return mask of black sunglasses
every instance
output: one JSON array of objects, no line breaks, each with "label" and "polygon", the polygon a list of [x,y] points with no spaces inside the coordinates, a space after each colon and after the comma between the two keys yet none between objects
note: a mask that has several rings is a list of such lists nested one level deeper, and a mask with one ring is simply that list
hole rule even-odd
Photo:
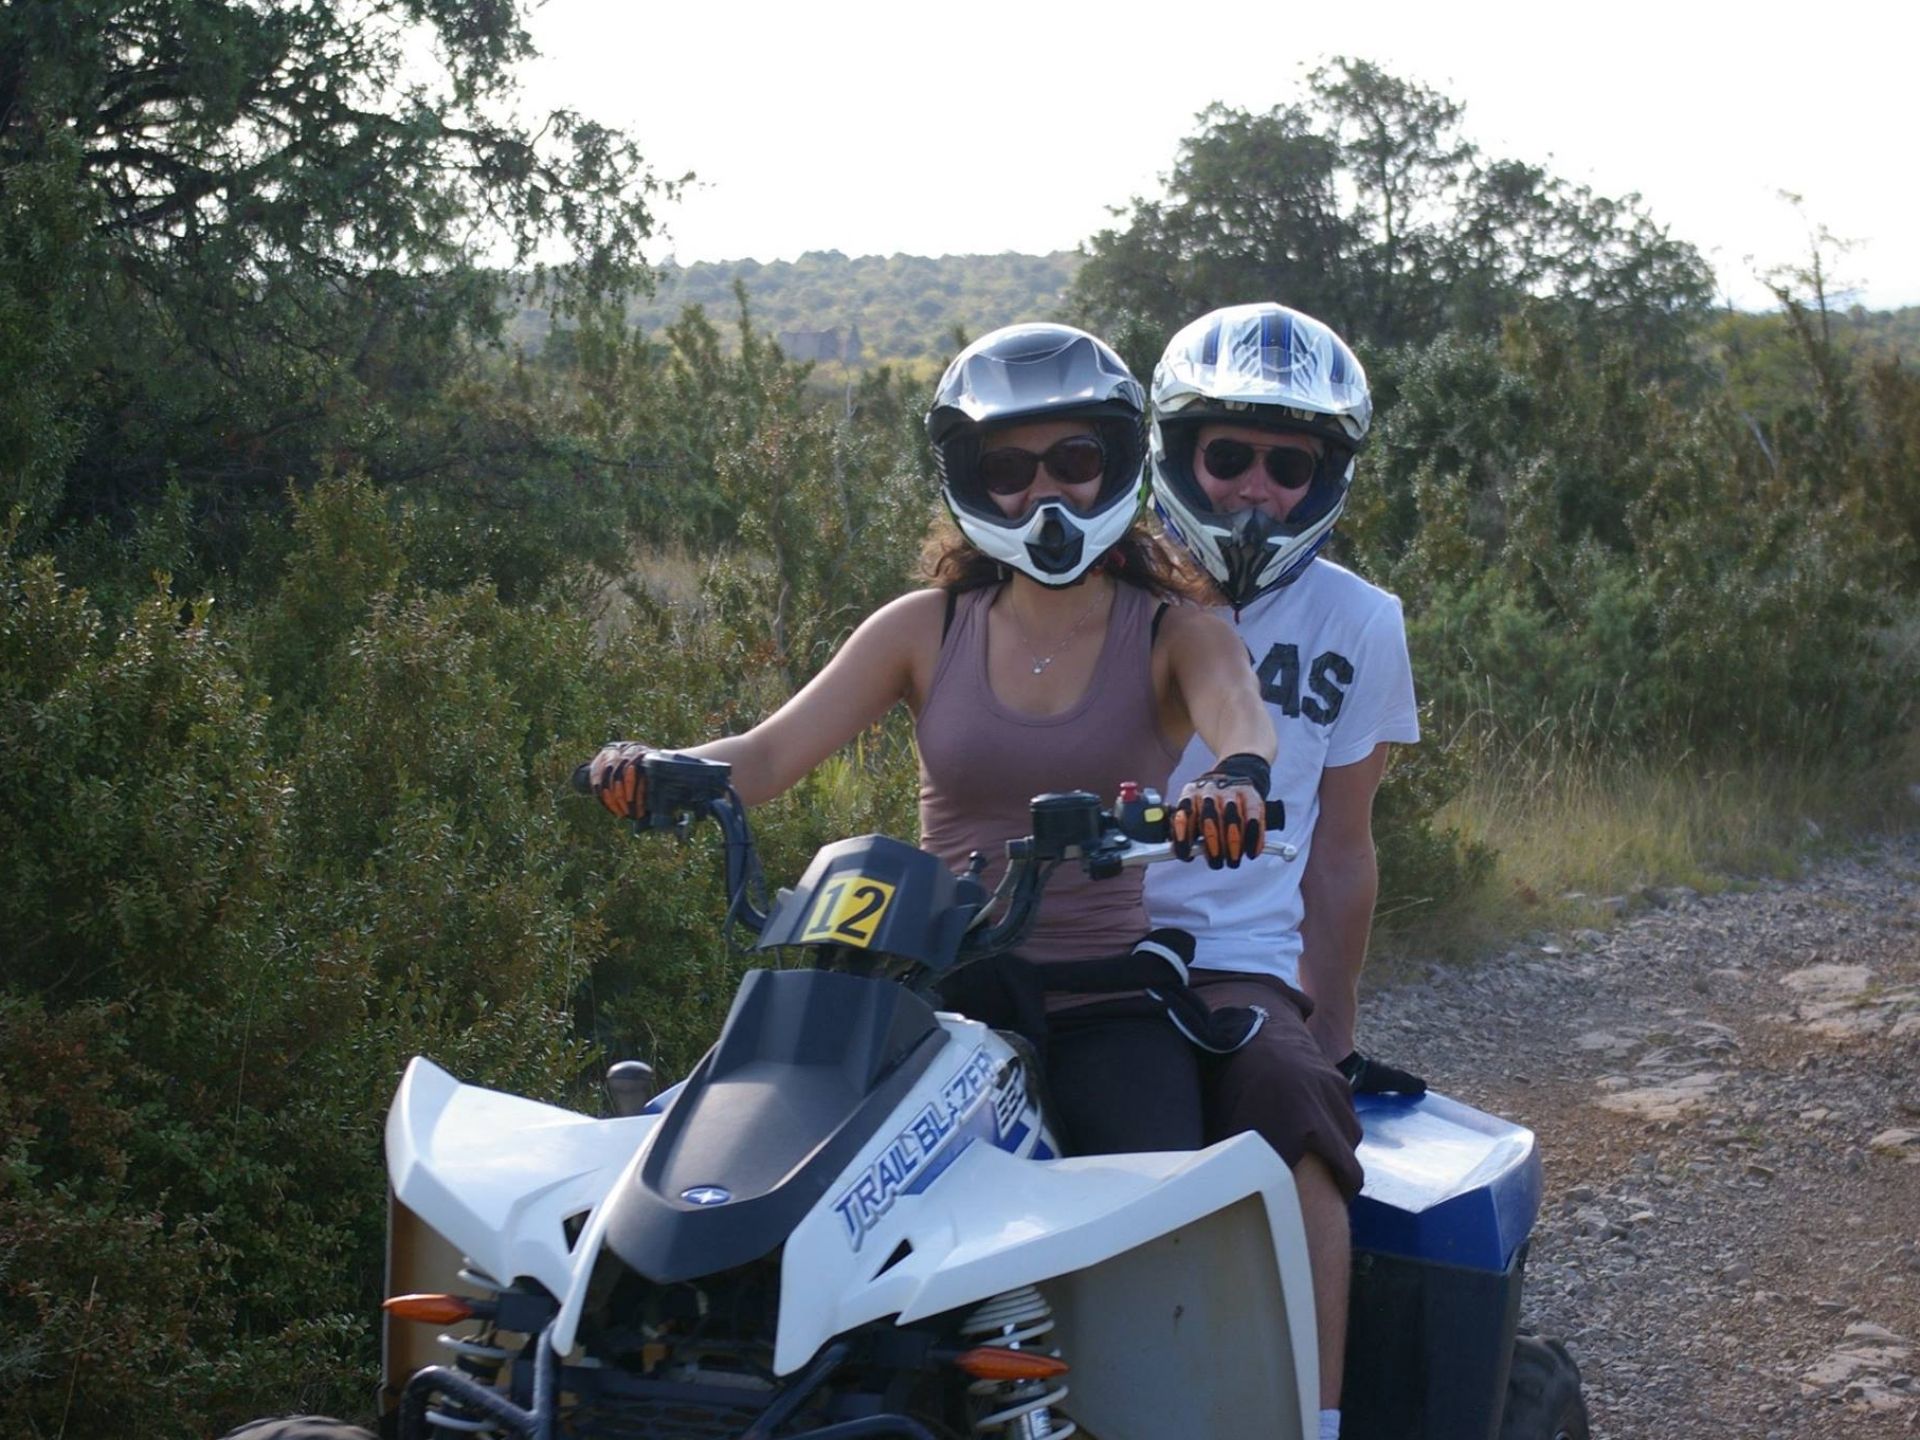
[{"label": "black sunglasses", "polygon": [[1096,436],[1077,435],[1058,440],[1040,454],[1019,447],[1002,447],[986,451],[977,461],[976,472],[985,489],[996,496],[1016,495],[1030,487],[1041,464],[1062,484],[1081,484],[1101,477],[1105,463],[1104,449]]},{"label": "black sunglasses", "polygon": [[1205,445],[1202,452],[1206,468],[1211,475],[1221,480],[1232,480],[1243,474],[1258,456],[1262,459],[1267,476],[1276,485],[1285,489],[1296,489],[1310,484],[1318,467],[1319,458],[1310,451],[1283,445],[1259,445],[1232,438],[1216,438]]}]

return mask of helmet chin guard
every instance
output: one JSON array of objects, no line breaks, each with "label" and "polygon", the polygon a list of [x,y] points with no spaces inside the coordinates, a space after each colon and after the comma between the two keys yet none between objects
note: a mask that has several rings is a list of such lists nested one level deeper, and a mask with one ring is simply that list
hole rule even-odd
[{"label": "helmet chin guard", "polygon": [[[960,352],[944,373],[926,420],[946,505],[965,538],[981,552],[1047,586],[1076,583],[1130,529],[1145,504],[1145,393],[1115,352],[1094,336],[1063,324],[1022,324],[991,332]],[[1008,516],[980,484],[976,472],[985,434],[1014,424],[1081,420],[1101,444],[1104,460],[1099,491],[1084,508],[1050,496],[1020,515]]]},{"label": "helmet chin guard", "polygon": [[1340,510],[1331,510],[1305,529],[1296,528],[1293,515],[1281,522],[1256,509],[1226,514],[1210,512],[1212,519],[1186,519],[1200,533],[1191,539],[1183,523],[1156,500],[1155,508],[1169,536],[1197,558],[1205,551],[1217,556],[1217,562],[1206,567],[1222,593],[1238,610],[1268,592],[1282,587],[1298,575],[1325,544]]},{"label": "helmet chin guard", "polygon": [[1035,518],[1038,524],[1038,533],[1024,543],[1035,568],[1049,575],[1078,574],[1085,568],[1081,562],[1086,550],[1086,531],[1070,521],[1068,508],[1052,500],[1036,507]]}]

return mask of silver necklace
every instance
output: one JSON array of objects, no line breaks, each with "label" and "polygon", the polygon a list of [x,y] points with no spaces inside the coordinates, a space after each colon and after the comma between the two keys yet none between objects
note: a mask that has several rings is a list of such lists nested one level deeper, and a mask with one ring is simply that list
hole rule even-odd
[{"label": "silver necklace", "polygon": [[1023,645],[1027,649],[1032,660],[1031,673],[1035,675],[1042,674],[1065,649],[1090,617],[1100,597],[1096,590],[1073,625],[1055,644],[1053,650],[1043,657],[1039,654],[1013,610],[1010,596],[1008,614]]}]

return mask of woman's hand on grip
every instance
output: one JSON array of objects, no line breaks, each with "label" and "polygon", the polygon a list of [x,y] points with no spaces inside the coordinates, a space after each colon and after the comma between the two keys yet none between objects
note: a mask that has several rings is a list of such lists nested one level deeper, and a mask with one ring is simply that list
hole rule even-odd
[{"label": "woman's hand on grip", "polygon": [[613,814],[623,819],[638,820],[646,816],[646,779],[643,763],[652,748],[638,742],[621,741],[607,744],[594,756],[589,766],[589,781],[592,794]]},{"label": "woman's hand on grip", "polygon": [[1204,856],[1210,868],[1235,867],[1258,856],[1264,847],[1266,802],[1257,787],[1237,777],[1209,773],[1186,785],[1176,803],[1171,818],[1171,840],[1176,857],[1189,860],[1196,852]]}]

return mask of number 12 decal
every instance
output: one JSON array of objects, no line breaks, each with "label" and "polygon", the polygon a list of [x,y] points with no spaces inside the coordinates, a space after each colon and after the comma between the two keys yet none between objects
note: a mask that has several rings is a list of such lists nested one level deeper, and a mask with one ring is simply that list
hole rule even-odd
[{"label": "number 12 decal", "polygon": [[814,905],[804,929],[796,939],[800,942],[825,941],[860,947],[869,946],[895,891],[894,885],[854,875],[841,878],[824,887]]}]

